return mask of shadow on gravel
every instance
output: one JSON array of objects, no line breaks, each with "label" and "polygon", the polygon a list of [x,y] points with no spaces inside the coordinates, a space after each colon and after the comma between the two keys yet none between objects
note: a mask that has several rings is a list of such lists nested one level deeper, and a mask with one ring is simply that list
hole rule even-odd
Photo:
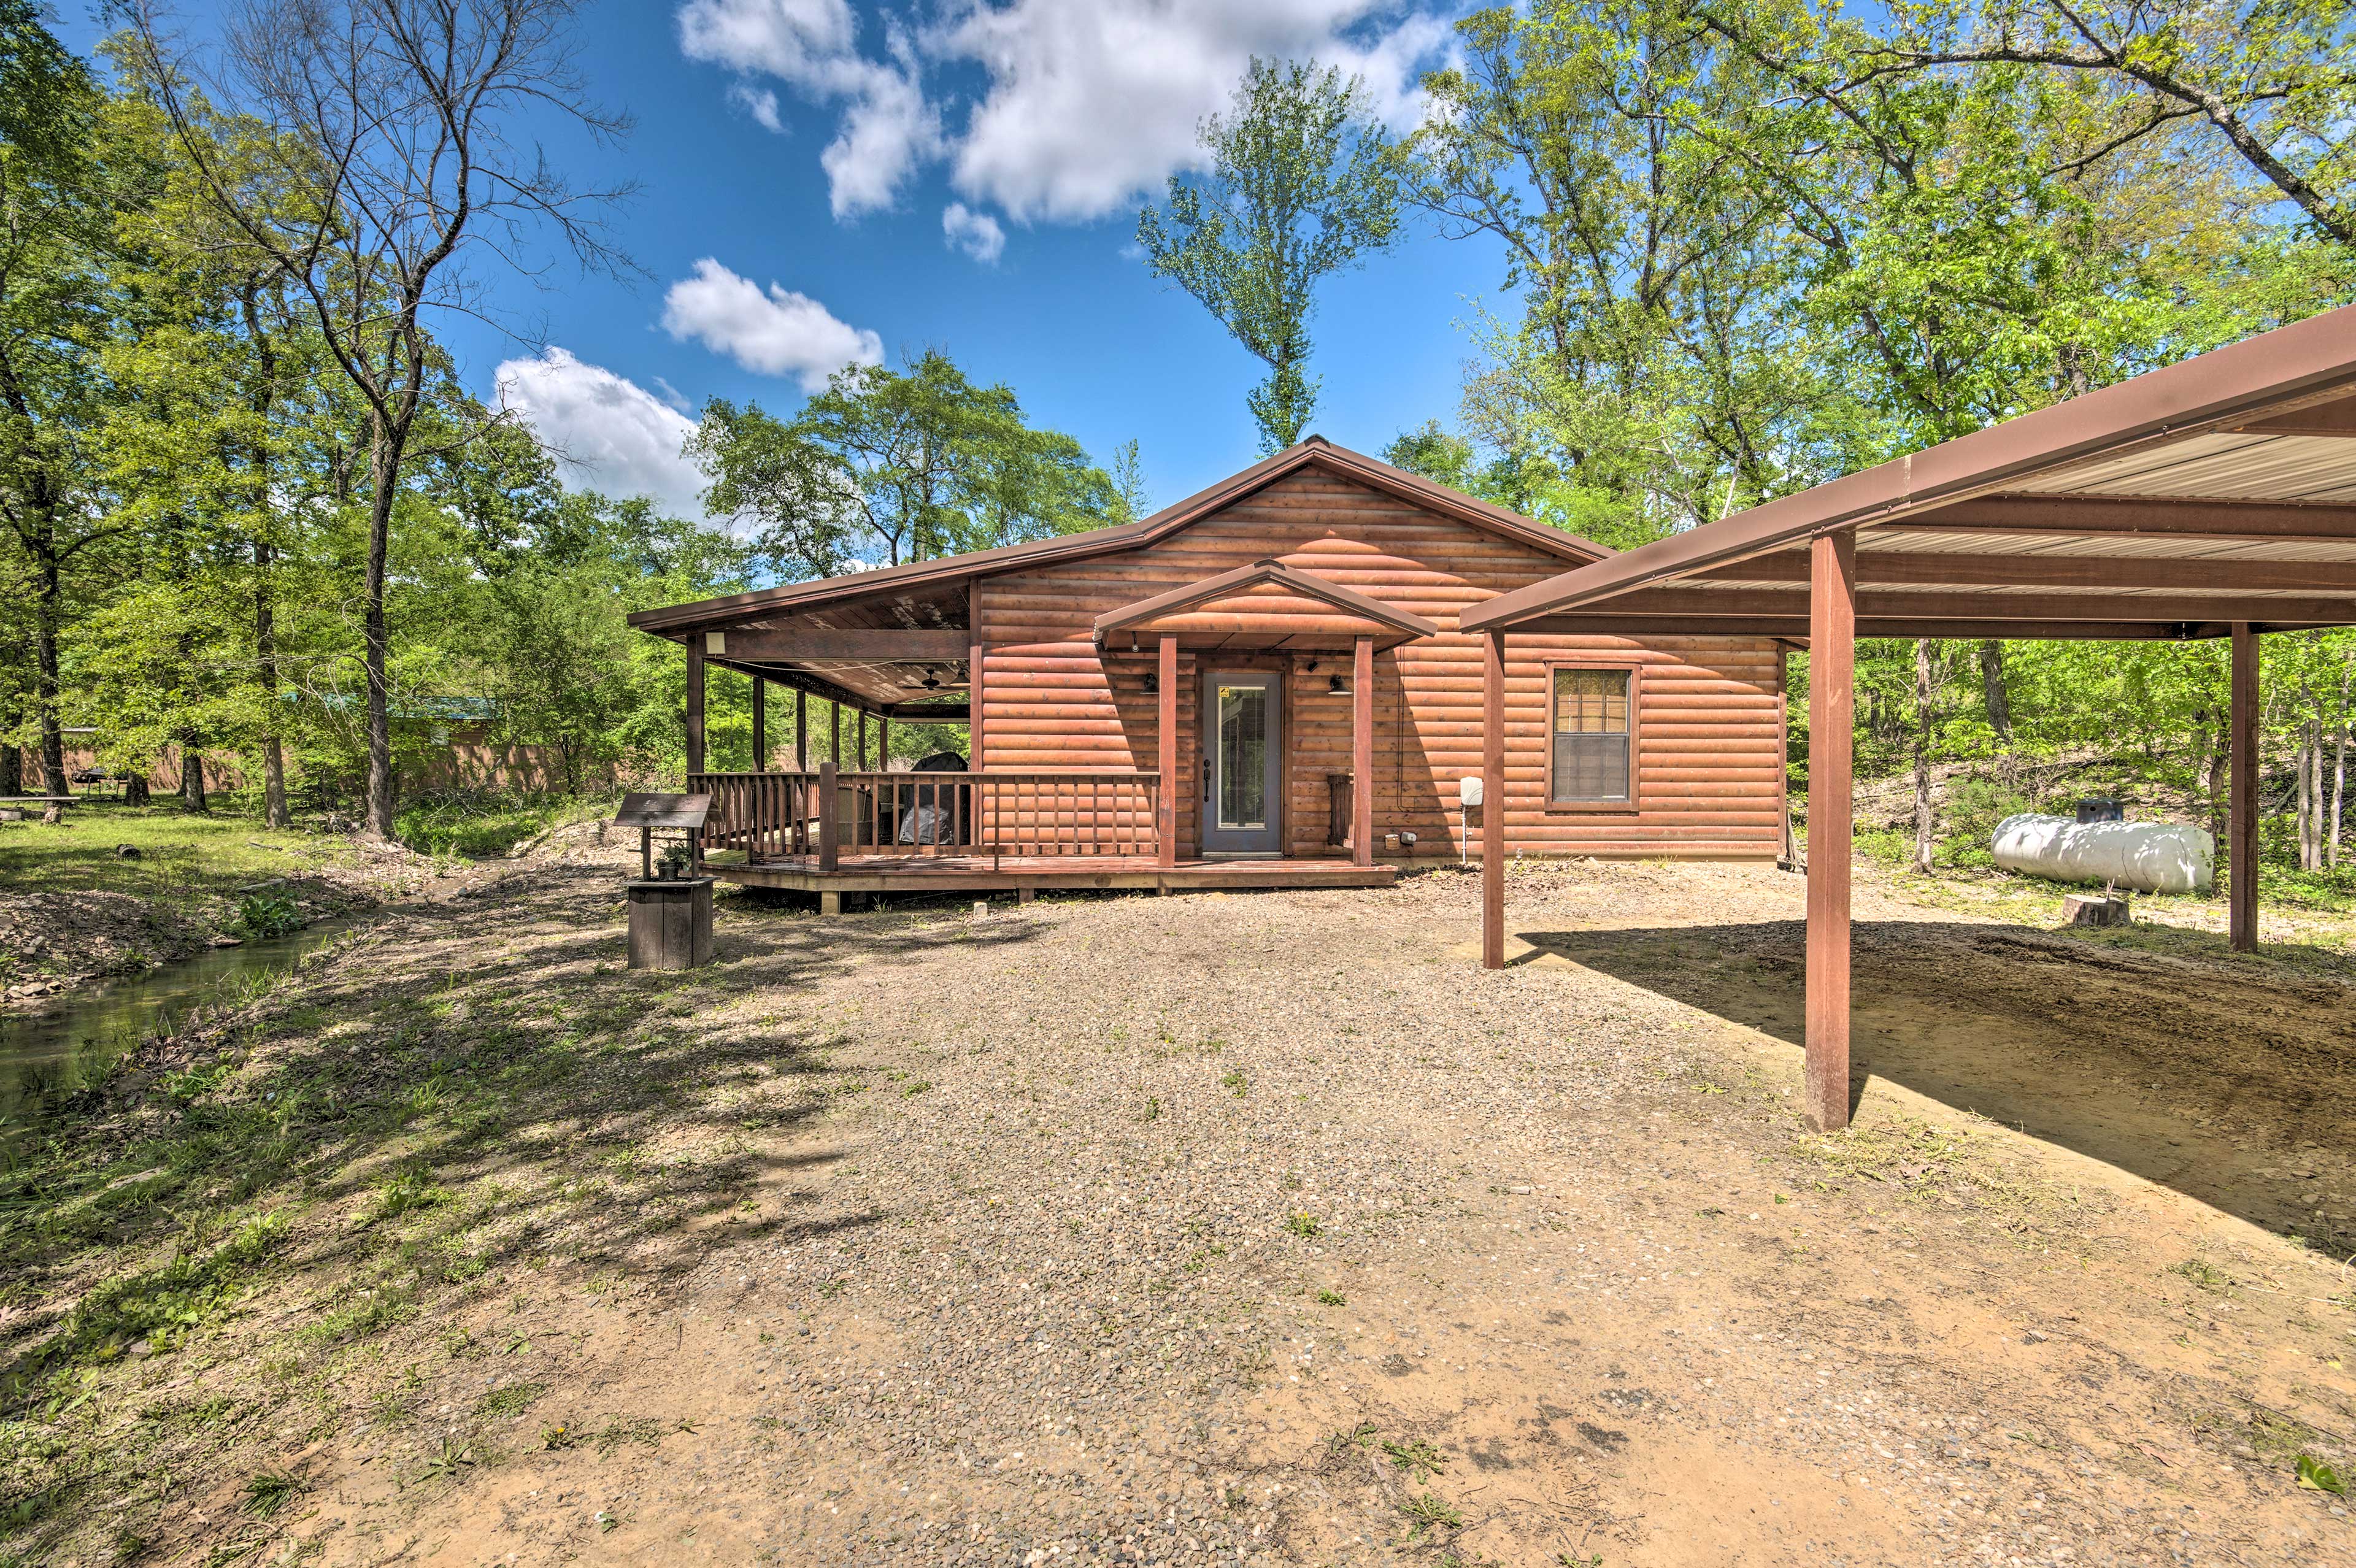
[{"label": "shadow on gravel", "polygon": [[[876,1223],[884,1215],[814,1215],[772,1179],[834,1157],[783,1145],[819,1119],[858,1061],[837,1059],[846,1042],[802,995],[851,965],[896,969],[946,945],[1019,946],[1044,928],[1028,919],[921,923],[883,916],[828,922],[734,908],[722,919],[714,965],[688,973],[629,972],[610,869],[544,871],[400,918],[326,963],[307,965],[233,1021],[149,1045],[115,1080],[78,1098],[0,1179],[0,1245],[31,1299],[0,1328],[0,1386],[26,1390],[55,1371],[110,1361],[234,1292],[209,1272],[192,1306],[183,1278],[131,1275],[165,1247],[201,1260],[235,1228],[277,1210],[299,1218],[252,1276],[293,1267],[317,1291],[304,1334],[334,1346],[423,1316],[486,1271],[511,1264],[579,1271],[605,1291],[661,1287],[700,1264],[714,1242],[817,1234]],[[93,1282],[111,1307],[91,1309]]]},{"label": "shadow on gravel", "polygon": [[[2356,1139],[2356,1054],[2348,1050],[2356,989],[2344,981],[2222,955],[2103,946],[2025,927],[1934,922],[1860,922],[1854,927],[1852,1092],[1871,1073],[2172,1188],[2201,1201],[2342,1253],[2356,1249],[2356,1231],[2341,1214],[2316,1215],[2315,1192],[2348,1189]],[[1517,933],[1537,950],[1518,962],[1569,961],[1798,1046],[1804,1044],[1804,924],[1791,922]]]}]

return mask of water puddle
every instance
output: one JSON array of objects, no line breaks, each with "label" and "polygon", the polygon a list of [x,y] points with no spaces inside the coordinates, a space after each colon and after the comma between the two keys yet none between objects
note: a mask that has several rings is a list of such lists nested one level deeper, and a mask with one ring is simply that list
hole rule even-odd
[{"label": "water puddle", "polygon": [[193,1009],[220,1000],[273,972],[282,972],[352,925],[350,917],[320,921],[295,933],[203,951],[191,958],[135,976],[108,981],[37,1011],[0,1016],[0,1137],[39,1125],[56,1101],[101,1080],[122,1055]]}]

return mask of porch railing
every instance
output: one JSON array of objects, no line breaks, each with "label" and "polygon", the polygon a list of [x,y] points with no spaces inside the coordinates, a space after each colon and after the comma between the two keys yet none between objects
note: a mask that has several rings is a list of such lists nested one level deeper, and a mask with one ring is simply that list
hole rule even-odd
[{"label": "porch railing", "polygon": [[[742,849],[752,861],[789,855],[813,855],[828,869],[843,855],[1152,858],[1159,852],[1156,822],[1159,774],[1136,771],[936,773],[844,772],[826,767],[806,772],[699,773],[689,775],[688,789],[713,796],[701,837],[703,850]],[[830,787],[834,808],[822,807]]]}]

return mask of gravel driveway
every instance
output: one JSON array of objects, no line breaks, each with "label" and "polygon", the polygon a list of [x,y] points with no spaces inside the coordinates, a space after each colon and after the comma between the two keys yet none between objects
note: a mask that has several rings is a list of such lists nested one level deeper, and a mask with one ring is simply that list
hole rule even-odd
[{"label": "gravel driveway", "polygon": [[[891,910],[836,921],[728,900],[713,970],[668,978],[622,973],[608,869],[562,867],[355,951],[283,1003],[333,1012],[337,987],[427,987],[470,1016],[562,1031],[640,1092],[567,1115],[510,1114],[497,1153],[475,1148],[441,1178],[554,1193],[488,1271],[412,1321],[324,1362],[337,1417],[280,1435],[308,1510],[273,1530],[336,1562],[1890,1563],[2356,1562],[2344,1499],[2297,1485],[2299,1455],[2350,1469],[2356,1287],[2323,1258],[2218,1205],[1875,1075],[1850,1135],[1810,1137],[1795,1114],[1796,1051],[1753,1022],[1539,948],[1501,974],[1477,969],[1474,881],[1440,872],[1386,891],[1146,897]],[[1798,884],[1768,869],[1580,866],[1516,875],[1517,931],[1682,930],[1785,917]],[[189,1543],[243,1532],[224,1458],[220,1495],[169,1516]],[[1860,916],[1986,931],[1866,890]]]}]

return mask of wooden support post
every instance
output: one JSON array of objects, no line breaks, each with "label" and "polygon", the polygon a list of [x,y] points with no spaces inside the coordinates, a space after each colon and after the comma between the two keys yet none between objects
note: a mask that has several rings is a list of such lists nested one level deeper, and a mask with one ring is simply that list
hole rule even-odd
[{"label": "wooden support post", "polygon": [[841,809],[838,793],[838,764],[830,760],[821,763],[819,772],[819,791],[818,812],[819,826],[819,869],[821,872],[832,872],[838,869]]},{"label": "wooden support post", "polygon": [[767,698],[766,678],[755,675],[753,683],[753,699],[752,720],[753,770],[757,772],[766,771],[768,753],[766,724]]},{"label": "wooden support post", "polygon": [[2233,951],[2253,953],[2257,950],[2257,923],[2259,782],[2258,743],[2260,649],[2258,638],[2249,623],[2233,623],[2231,631],[2231,708],[2229,750],[2229,945]]},{"label": "wooden support post", "polygon": [[1505,937],[1504,887],[1505,843],[1505,631],[1493,630],[1483,642],[1483,796],[1481,804],[1483,866],[1482,874],[1483,965],[1493,970],[1504,967]]},{"label": "wooden support post", "polygon": [[795,739],[796,768],[798,772],[807,772],[809,767],[807,740],[807,694],[798,688],[795,692]]},{"label": "wooden support post", "polygon": [[1856,562],[1853,529],[1815,539],[1811,545],[1809,735],[1805,956],[1804,1109],[1810,1123],[1822,1132],[1846,1127],[1849,1119],[1851,885]]},{"label": "wooden support post", "polygon": [[830,760],[839,768],[841,763],[842,741],[840,703],[830,702]]},{"label": "wooden support post", "polygon": [[1353,824],[1351,835],[1355,865],[1370,868],[1374,861],[1374,742],[1373,739],[1374,682],[1373,638],[1367,635],[1355,638],[1352,720],[1353,751]]},{"label": "wooden support post", "polygon": [[888,717],[879,716],[876,766],[879,771],[888,771],[891,758],[891,721]]},{"label": "wooden support post", "polygon": [[1157,865],[1173,869],[1176,859],[1180,781],[1178,722],[1178,645],[1175,635],[1162,634],[1158,642],[1158,726],[1157,752],[1160,775],[1155,819]]},{"label": "wooden support post", "polygon": [[687,643],[686,737],[687,771],[691,773],[702,773],[705,766],[705,698],[704,633],[691,633]]},{"label": "wooden support post", "polygon": [[983,676],[985,660],[984,645],[977,641],[970,645],[969,656],[969,741],[968,768],[969,772],[981,772],[983,766],[984,723]]},{"label": "wooden support post", "polygon": [[869,771],[869,714],[862,707],[858,712],[855,771]]}]

